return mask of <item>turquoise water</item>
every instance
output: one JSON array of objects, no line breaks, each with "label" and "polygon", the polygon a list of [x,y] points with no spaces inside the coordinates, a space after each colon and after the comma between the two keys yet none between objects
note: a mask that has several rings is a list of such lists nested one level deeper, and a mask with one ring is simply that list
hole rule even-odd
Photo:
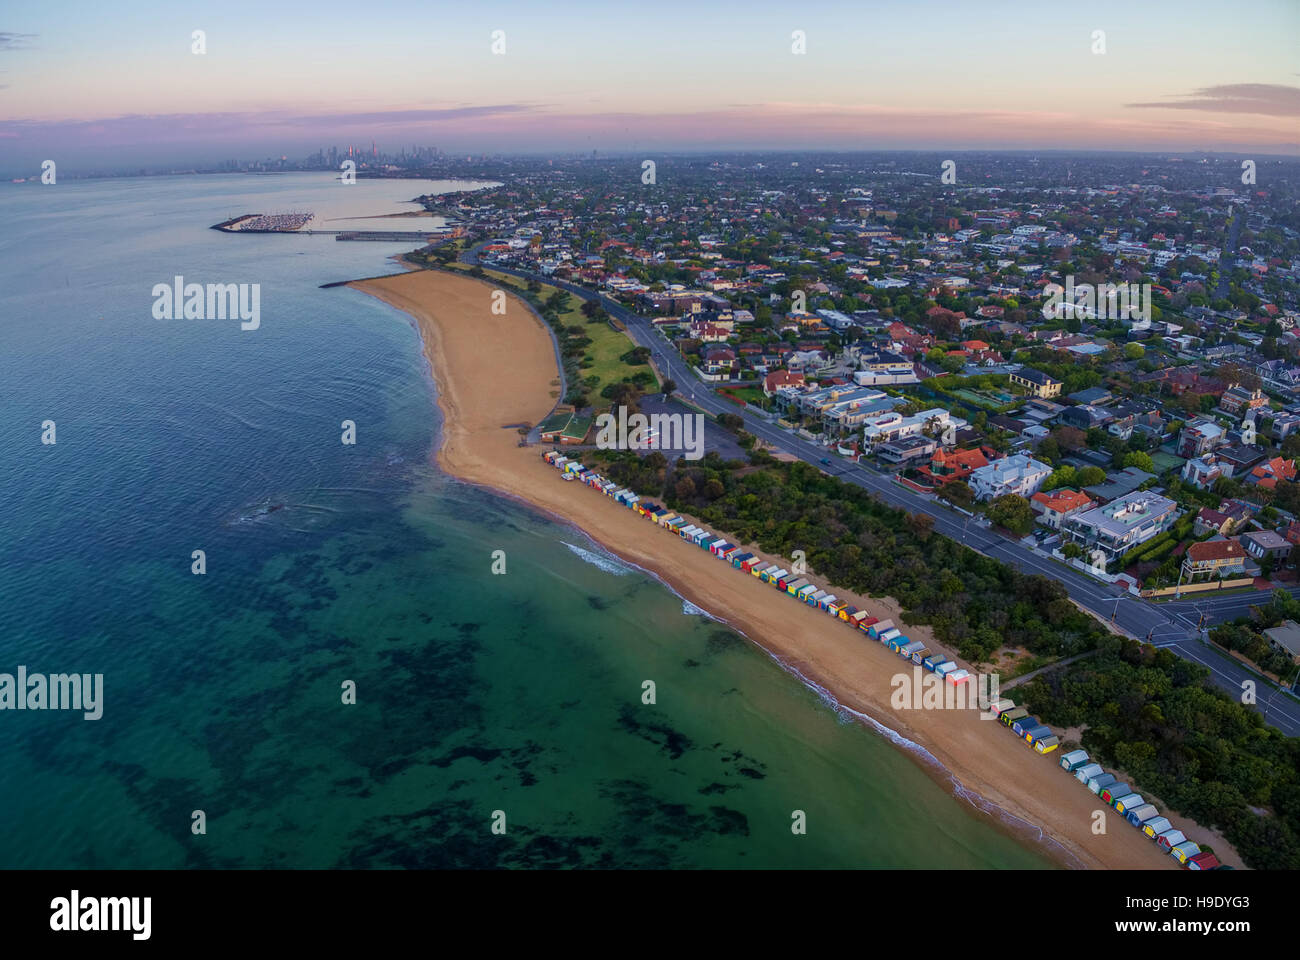
[{"label": "turquoise water", "polygon": [[[380,215],[439,185],[384,180],[343,187],[326,176],[157,178],[0,187],[7,227],[0,239],[0,671],[103,673],[103,719],[56,711],[0,711],[0,867],[1044,867],[1048,862],[951,794],[884,738],[846,719],[734,632],[698,614],[653,579],[604,555],[575,531],[439,474],[428,462],[437,433],[433,391],[416,332],[403,315],[357,292],[318,284],[390,271],[386,258],[411,244],[341,243],[329,237],[228,236],[206,228],[234,214],[310,209],[329,216]],[[153,320],[151,288],[181,273],[187,281],[260,283],[261,327],[249,332],[230,320]],[[356,421],[357,444],[340,443],[342,420]],[[191,551],[206,552],[207,574],[191,575]],[[807,835],[790,832],[793,810],[807,814]],[[56,422],[57,444],[40,444],[43,421]],[[491,573],[492,551],[505,550],[507,574]],[[191,833],[193,811],[205,811],[207,834]],[[643,681],[655,681],[656,703],[642,703]],[[341,702],[350,680],[357,703]]]}]

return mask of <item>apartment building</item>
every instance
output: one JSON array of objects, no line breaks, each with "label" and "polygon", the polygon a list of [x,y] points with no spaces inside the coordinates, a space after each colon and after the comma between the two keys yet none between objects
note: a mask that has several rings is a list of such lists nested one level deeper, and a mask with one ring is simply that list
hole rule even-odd
[{"label": "apartment building", "polygon": [[864,443],[870,447],[928,433],[941,438],[945,433],[954,435],[958,431],[969,426],[968,421],[953,416],[944,408],[931,408],[906,417],[892,411],[886,414],[869,418],[863,423]]},{"label": "apartment building", "polygon": [[1062,531],[1068,540],[1079,544],[1090,558],[1094,550],[1100,550],[1109,562],[1117,559],[1128,551],[1161,533],[1172,525],[1178,516],[1177,504],[1172,500],[1148,490],[1130,493],[1103,506],[1075,514],[1064,521]]}]

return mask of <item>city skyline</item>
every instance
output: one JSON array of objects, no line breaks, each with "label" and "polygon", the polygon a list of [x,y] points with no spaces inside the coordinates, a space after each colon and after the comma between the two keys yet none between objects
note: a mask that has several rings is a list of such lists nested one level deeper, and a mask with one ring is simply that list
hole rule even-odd
[{"label": "city skyline", "polygon": [[[61,2],[12,12],[0,27],[0,140],[10,164],[25,168],[53,156],[67,167],[209,162],[223,156],[303,156],[332,144],[430,145],[462,154],[724,150],[1088,150],[1296,154],[1300,72],[1290,42],[1300,24],[1297,7],[1280,0],[1257,4],[1248,20],[1224,20],[1214,32],[1215,6],[1166,2],[1137,12],[1120,3],[1102,3],[1081,11],[1042,11],[1029,4],[935,4],[923,18],[901,3],[866,12],[839,3],[807,8],[766,3],[703,10],[674,2],[623,14],[589,4],[558,17],[513,3],[438,10],[400,3],[371,18],[339,3],[273,12],[241,2],[194,14],[147,3],[113,14]],[[202,54],[194,53],[193,31],[202,30]]]}]

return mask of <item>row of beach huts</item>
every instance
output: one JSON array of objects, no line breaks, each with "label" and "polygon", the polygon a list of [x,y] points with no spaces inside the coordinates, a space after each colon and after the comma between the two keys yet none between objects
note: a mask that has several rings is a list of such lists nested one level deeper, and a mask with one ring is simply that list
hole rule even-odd
[{"label": "row of beach huts", "polygon": [[556,450],[544,453],[544,459],[564,475],[590,486],[684,540],[710,552],[714,556],[806,604],[843,621],[883,644],[901,657],[938,675],[955,687],[975,681],[973,675],[942,654],[932,654],[922,641],[911,640],[890,620],[879,620],[812,583],[804,576],[767,562],[703,528],[597,474],[579,462]]},{"label": "row of beach huts", "polygon": [[[597,490],[669,532],[804,603],[841,620],[887,646],[893,652],[958,687],[976,681],[973,675],[940,653],[931,653],[922,641],[911,640],[890,620],[879,620],[812,583],[805,577],[759,558],[719,536],[605,478],[555,449],[543,453],[545,461],[560,471],[565,480],[580,482]],[[1202,852],[1197,844],[1186,839],[1155,807],[1088,758],[1086,751],[1076,750],[1062,755],[1059,765],[1069,772],[1188,869],[1207,870],[1221,866],[1212,853]],[[1005,697],[988,706],[997,718],[1039,754],[1055,751],[1060,743],[1049,727]]]}]

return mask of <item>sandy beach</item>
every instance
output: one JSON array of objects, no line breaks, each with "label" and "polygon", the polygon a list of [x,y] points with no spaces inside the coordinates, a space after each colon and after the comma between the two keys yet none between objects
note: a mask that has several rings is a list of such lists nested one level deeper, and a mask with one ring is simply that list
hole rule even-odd
[{"label": "sandy beach", "polygon": [[[1019,834],[1046,838],[1045,851],[1066,866],[1111,869],[1178,869],[1177,864],[1111,810],[1106,811],[1106,834],[1094,835],[1094,812],[1106,806],[1058,766],[1059,753],[1041,757],[1002,726],[969,710],[895,710],[890,704],[891,678],[912,668],[866,636],[715,559],[580,483],[565,483],[540,457],[545,447],[520,447],[514,424],[539,422],[555,405],[558,377],[550,335],[523,302],[510,293],[505,315],[491,313],[493,285],[469,277],[434,271],[416,271],[351,284],[409,314],[417,322],[436,383],[445,426],[435,460],[446,473],[520,499],[576,526],[617,555],[654,573],[692,603],[731,624],[790,670],[828,692],[840,705],[872,718],[925,750],[945,769],[939,770],[916,750],[910,752],[945,784],[953,777],[967,791],[1020,820]],[[1224,863],[1241,864],[1225,842],[1173,815],[1169,817],[1192,838],[1209,840]],[[888,600],[857,598],[849,601],[881,618],[897,618],[897,606]],[[935,647],[929,627],[907,628],[907,635]],[[842,599],[851,595],[830,587]]]}]

